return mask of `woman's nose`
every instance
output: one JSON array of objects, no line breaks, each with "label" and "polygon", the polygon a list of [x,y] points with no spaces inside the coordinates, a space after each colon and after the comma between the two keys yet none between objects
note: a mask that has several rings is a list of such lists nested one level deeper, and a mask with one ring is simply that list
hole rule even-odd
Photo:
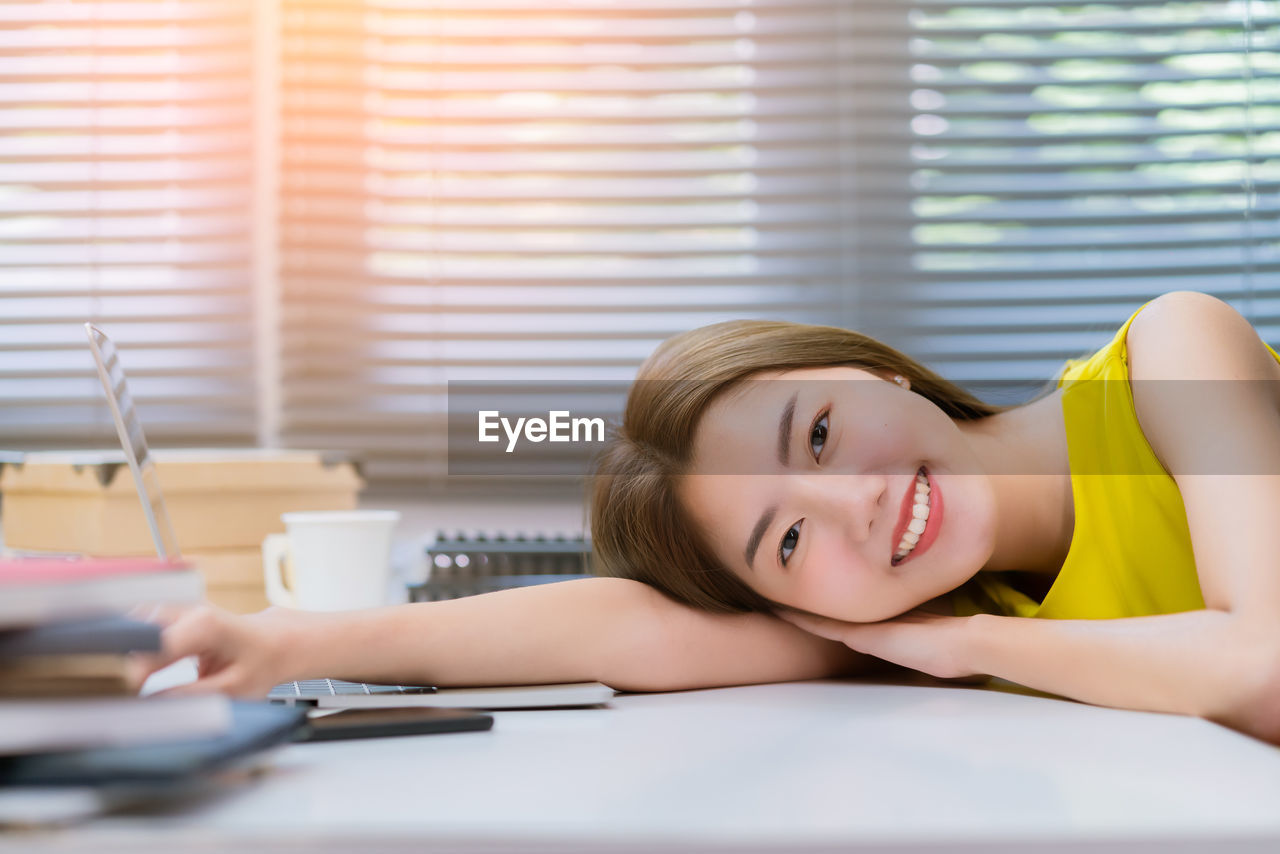
[{"label": "woman's nose", "polygon": [[806,500],[813,509],[809,515],[829,516],[830,522],[846,532],[852,540],[859,542],[869,539],[876,520],[887,512],[887,478],[877,474],[842,475],[813,473],[802,476]]}]

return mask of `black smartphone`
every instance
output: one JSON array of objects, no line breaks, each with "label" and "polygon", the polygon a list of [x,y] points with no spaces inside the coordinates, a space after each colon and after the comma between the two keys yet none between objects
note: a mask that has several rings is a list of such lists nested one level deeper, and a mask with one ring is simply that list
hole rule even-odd
[{"label": "black smartphone", "polygon": [[292,741],[300,742],[457,732],[490,730],[493,724],[492,715],[469,709],[417,707],[378,709],[353,709],[308,718],[307,725],[298,731]]}]

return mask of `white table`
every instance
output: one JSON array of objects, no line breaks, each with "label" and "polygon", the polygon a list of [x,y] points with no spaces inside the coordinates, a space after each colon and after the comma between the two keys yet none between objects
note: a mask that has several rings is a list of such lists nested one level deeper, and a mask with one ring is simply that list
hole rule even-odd
[{"label": "white table", "polygon": [[276,754],[263,777],[221,795],[157,815],[108,816],[68,830],[0,837],[0,849],[31,851],[479,851],[915,851],[1138,850],[1231,852],[1280,850],[1280,749],[1199,719],[1107,709],[1021,692],[948,685],[906,676],[876,682],[831,680],[661,694],[619,695],[607,708],[496,712],[493,731],[288,746]]}]

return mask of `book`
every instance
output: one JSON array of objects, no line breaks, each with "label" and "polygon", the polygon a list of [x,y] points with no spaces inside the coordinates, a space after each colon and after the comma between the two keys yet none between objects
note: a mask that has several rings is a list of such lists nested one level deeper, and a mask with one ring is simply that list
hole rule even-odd
[{"label": "book", "polygon": [[203,579],[193,564],[180,560],[163,560],[154,558],[80,559],[33,559],[0,560],[0,628],[26,626],[74,617],[98,616],[125,611],[142,603],[189,603],[201,601],[203,594]]},{"label": "book", "polygon": [[134,694],[128,678],[127,660],[123,654],[91,654],[29,656],[0,662],[0,698],[31,697],[49,697],[122,696]]},{"label": "book", "polygon": [[144,557],[130,558],[102,558],[82,557],[60,558],[32,557],[0,560],[0,587],[15,584],[55,583],[118,577],[152,576],[191,569],[191,564],[181,559],[165,559]]},{"label": "book", "polygon": [[226,701],[227,721],[221,732],[197,737],[100,747],[83,750],[0,758],[0,786],[78,786],[95,785],[180,784],[193,778],[235,769],[246,763],[260,762],[269,749],[289,742],[294,733],[306,724],[306,710],[284,708],[256,702]]},{"label": "book", "polygon": [[220,695],[171,697],[119,697],[78,699],[73,702],[53,699],[25,699],[0,701],[0,756],[116,746],[125,746],[221,735],[231,726],[231,701]]},{"label": "book", "polygon": [[[314,704],[317,709],[422,707],[483,709],[488,710],[550,708],[597,705],[607,703],[615,694],[615,690],[599,682],[560,683],[556,684],[443,688],[416,685],[427,690],[412,690],[413,686],[395,686],[411,690],[380,690],[387,687],[325,679],[277,684],[267,696],[270,701],[290,705]],[[330,683],[335,690],[331,692],[321,683]]]},{"label": "book", "polygon": [[155,652],[161,651],[161,630],[159,626],[117,615],[60,620],[35,626],[4,630],[0,630],[0,664],[14,657],[102,653]]}]

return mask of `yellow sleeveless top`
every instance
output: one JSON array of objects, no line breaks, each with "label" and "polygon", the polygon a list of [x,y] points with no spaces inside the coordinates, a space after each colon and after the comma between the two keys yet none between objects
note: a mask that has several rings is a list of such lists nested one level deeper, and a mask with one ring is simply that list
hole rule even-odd
[{"label": "yellow sleeveless top", "polygon": [[[1128,379],[1127,330],[1146,302],[1121,327],[1112,340],[1087,359],[1068,360],[1058,376],[1069,455],[1075,522],[1069,551],[1057,577],[1041,603],[999,579],[1005,573],[981,571],[951,594],[958,617],[983,612],[1012,616],[1063,619],[1104,619],[1173,613],[1204,608],[1184,506],[1175,480],[1161,465],[1140,428]],[[1270,351],[1280,362],[1280,355],[1268,345]]]}]

